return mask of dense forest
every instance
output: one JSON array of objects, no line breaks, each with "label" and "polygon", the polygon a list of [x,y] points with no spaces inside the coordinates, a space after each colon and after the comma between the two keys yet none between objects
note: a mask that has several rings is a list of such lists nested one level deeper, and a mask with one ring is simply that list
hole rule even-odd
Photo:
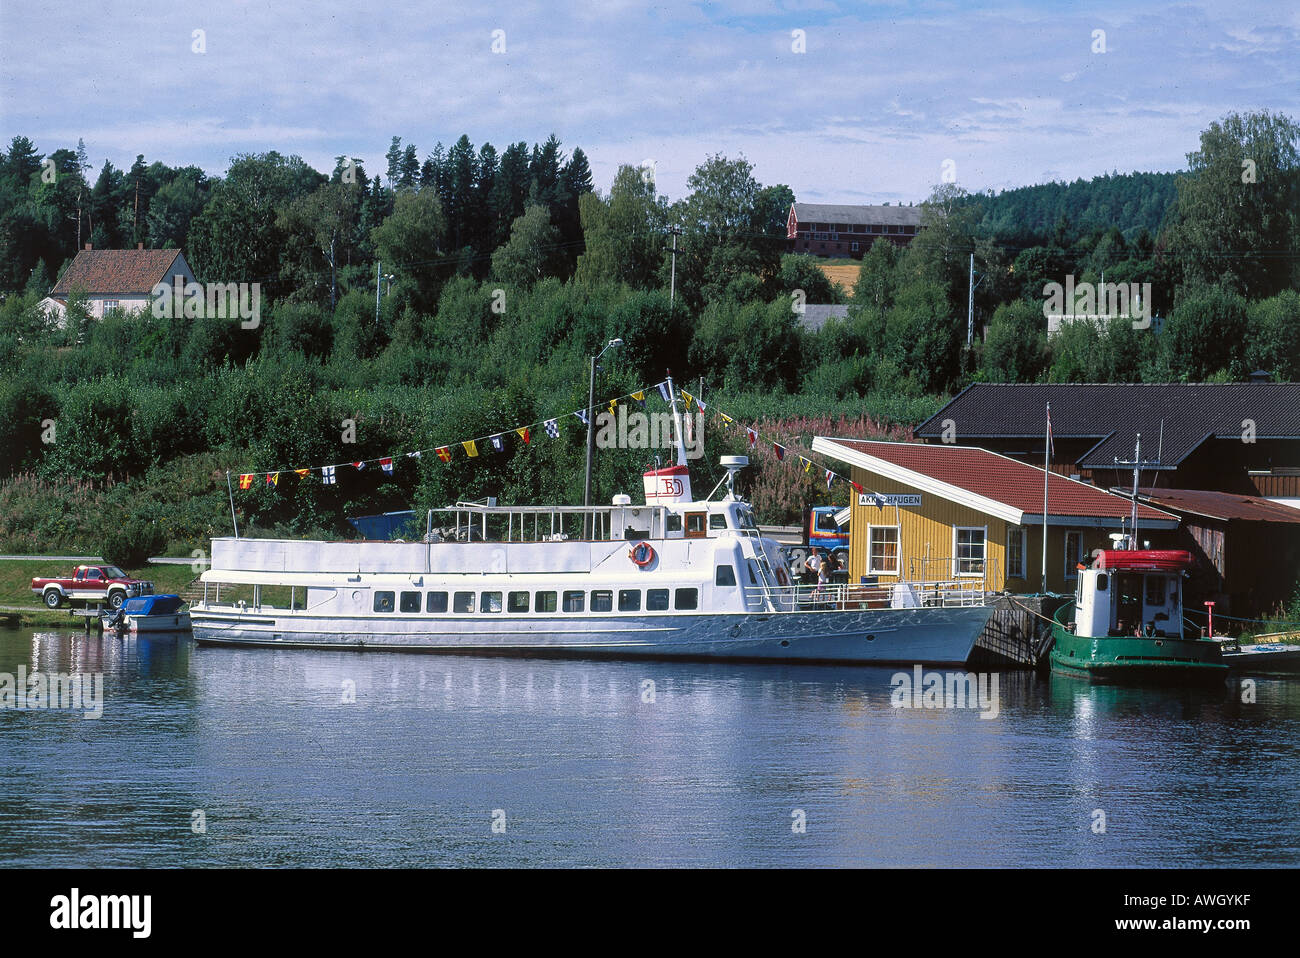
[{"label": "dense forest", "polygon": [[[427,449],[585,408],[589,358],[615,336],[624,342],[601,360],[597,400],[655,385],[669,370],[709,403],[799,451],[817,431],[898,437],[969,381],[1187,381],[1240,379],[1261,368],[1277,379],[1300,380],[1300,275],[1297,271],[1300,129],[1286,116],[1235,113],[1207,128],[1182,174],[1115,174],[986,195],[943,184],[922,204],[923,230],[906,250],[879,241],[863,259],[852,290],[833,285],[812,258],[784,254],[789,187],[759,184],[747,160],[707,156],[688,181],[688,195],[671,202],[642,168],[622,167],[607,191],[595,189],[586,155],[557,141],[475,147],[467,136],[425,154],[394,136],[381,174],[341,155],[328,175],[279,152],[236,156],[222,177],[137,159],[131,170],[91,169],[84,145],[47,154],[19,135],[0,162],[0,397],[0,551],[187,552],[230,528],[225,473],[291,469]],[[492,495],[516,502],[581,501],[583,432],[569,423],[559,437],[447,463],[427,456],[323,485],[316,476],[235,492],[244,531],[334,535],[345,530],[341,517]],[[82,243],[99,248],[181,248],[201,282],[259,282],[264,302],[256,329],[225,318],[113,313],[94,321],[76,294],[58,325],[37,305]],[[1044,316],[1045,287],[1065,281],[1150,284],[1154,329],[1124,318],[1069,324],[1049,339]],[[760,449],[745,481],[766,521],[789,520],[803,504],[846,495]],[[616,450],[597,456],[597,495],[639,490],[638,473],[654,451]],[[705,462],[748,448],[743,433],[706,423]],[[801,303],[848,302],[848,317],[809,332],[799,322]],[[966,344],[968,272],[975,257],[974,342]]]}]

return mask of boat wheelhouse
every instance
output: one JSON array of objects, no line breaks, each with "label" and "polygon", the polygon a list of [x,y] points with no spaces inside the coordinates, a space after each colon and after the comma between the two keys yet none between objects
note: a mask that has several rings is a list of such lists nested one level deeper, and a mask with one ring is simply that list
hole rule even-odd
[{"label": "boat wheelhouse", "polygon": [[1171,550],[1101,550],[1090,568],[1079,570],[1075,599],[1058,611],[1053,627],[1054,643],[1050,656],[1053,671],[1101,680],[1184,681],[1202,678],[1219,682],[1226,671],[1216,642],[1185,633],[1182,598],[1183,573],[1195,564],[1190,552]]}]

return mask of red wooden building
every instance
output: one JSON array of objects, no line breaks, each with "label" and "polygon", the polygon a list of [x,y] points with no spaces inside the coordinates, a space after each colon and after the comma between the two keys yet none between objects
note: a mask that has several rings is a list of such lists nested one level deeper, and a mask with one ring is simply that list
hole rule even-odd
[{"label": "red wooden building", "polygon": [[790,208],[787,223],[787,251],[794,253],[806,253],[819,256],[861,258],[878,238],[884,238],[900,246],[907,246],[921,228],[921,208],[910,206],[866,205],[842,205],[795,203]]}]

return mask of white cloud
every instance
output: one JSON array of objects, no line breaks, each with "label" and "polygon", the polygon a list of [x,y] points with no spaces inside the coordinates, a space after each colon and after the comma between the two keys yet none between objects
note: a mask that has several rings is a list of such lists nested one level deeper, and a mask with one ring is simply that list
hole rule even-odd
[{"label": "white cloud", "polygon": [[[138,0],[96,8],[42,1],[0,6],[0,101],[9,134],[29,135],[44,152],[85,139],[93,158],[128,166],[137,153],[174,164],[195,162],[218,174],[234,152],[276,149],[329,169],[340,152],[362,157],[376,171],[392,134],[418,146],[421,156],[467,132],[475,144],[541,141],[552,132],[588,153],[599,186],[607,188],[618,165],[656,156],[659,189],[679,197],[693,168],[711,153],[747,154],[764,183],[789,183],[799,196],[920,200],[937,181],[944,158],[957,162],[959,183],[973,190],[1040,181],[1048,170],[1070,179],[1116,169],[1177,169],[1204,127],[1227,111],[1267,108],[1298,114],[1300,17],[1287,5],[1204,0],[1177,5],[1106,2],[1084,15],[1043,2],[1023,2],[1012,12],[971,11],[957,5],[777,0],[647,6],[627,0],[586,0],[563,8],[533,0],[503,5],[397,2],[375,10],[296,2],[238,3],[221,8],[186,0],[160,7]],[[1107,30],[1107,54],[1090,53],[1092,29]],[[790,29],[806,30],[808,53],[790,51]],[[190,52],[193,29],[206,29],[207,53]],[[505,30],[506,53],[492,54],[492,30]]]}]

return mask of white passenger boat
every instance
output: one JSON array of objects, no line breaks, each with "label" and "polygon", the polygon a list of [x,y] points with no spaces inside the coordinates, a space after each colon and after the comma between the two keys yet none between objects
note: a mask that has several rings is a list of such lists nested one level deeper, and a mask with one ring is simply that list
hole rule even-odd
[{"label": "white passenger boat", "polygon": [[646,472],[644,505],[620,494],[609,507],[513,506],[464,502],[429,513],[424,543],[214,538],[211,568],[202,574],[204,595],[190,610],[194,638],[202,644],[369,649],[523,655],[637,656],[876,663],[964,664],[991,614],[981,581],[805,586],[793,583],[777,542],[760,534],[749,506],[734,494],[734,478],[745,457],[726,457],[725,495],[717,500],[694,501],[680,441],[677,464]]}]

